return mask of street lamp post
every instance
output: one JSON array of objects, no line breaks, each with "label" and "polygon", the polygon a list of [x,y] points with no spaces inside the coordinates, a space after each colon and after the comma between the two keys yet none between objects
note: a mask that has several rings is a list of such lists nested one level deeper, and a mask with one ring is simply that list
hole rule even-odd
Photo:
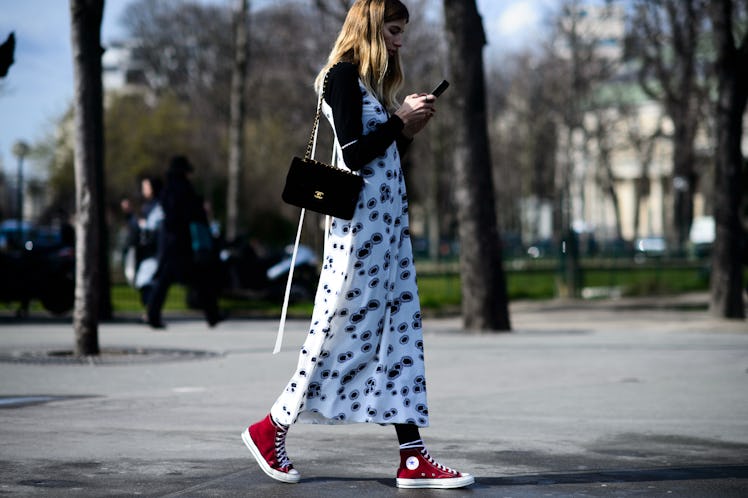
[{"label": "street lamp post", "polygon": [[23,161],[25,157],[30,151],[30,146],[25,142],[19,139],[13,146],[12,152],[18,158],[17,181],[17,194],[16,199],[17,207],[16,211],[20,245],[23,246],[25,242],[24,239],[23,216]]}]

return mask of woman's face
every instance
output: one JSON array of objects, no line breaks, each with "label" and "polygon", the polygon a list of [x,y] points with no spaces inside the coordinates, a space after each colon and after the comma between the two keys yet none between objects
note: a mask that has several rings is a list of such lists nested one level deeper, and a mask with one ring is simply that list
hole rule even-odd
[{"label": "woman's face", "polygon": [[397,54],[402,45],[406,22],[404,20],[399,20],[387,22],[384,25],[384,35],[385,45],[388,52],[389,56],[393,56]]},{"label": "woman's face", "polygon": [[152,186],[150,180],[144,178],[141,182],[141,192],[144,198],[148,200],[152,198],[153,196],[153,191]]}]

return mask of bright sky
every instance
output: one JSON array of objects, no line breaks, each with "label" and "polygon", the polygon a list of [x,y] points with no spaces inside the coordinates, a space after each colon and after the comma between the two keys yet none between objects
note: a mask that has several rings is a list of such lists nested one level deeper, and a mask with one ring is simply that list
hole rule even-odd
[{"label": "bright sky", "polygon": [[[11,31],[15,31],[16,41],[15,60],[6,78],[0,81],[0,164],[8,173],[16,171],[17,163],[11,152],[13,144],[20,139],[33,143],[54,132],[54,124],[66,109],[73,93],[73,79],[70,43],[69,2],[64,0],[0,0],[2,11],[0,18],[0,42],[4,41]],[[546,10],[552,6],[555,0],[477,0],[489,41],[489,50],[513,49],[527,43],[539,27]],[[103,44],[122,35],[119,18],[124,8],[132,0],[106,0],[102,33]],[[201,0],[208,2],[230,2],[230,0]],[[253,8],[258,0],[252,0]],[[27,171],[30,177],[34,171]],[[266,0],[280,2],[284,0]]]}]

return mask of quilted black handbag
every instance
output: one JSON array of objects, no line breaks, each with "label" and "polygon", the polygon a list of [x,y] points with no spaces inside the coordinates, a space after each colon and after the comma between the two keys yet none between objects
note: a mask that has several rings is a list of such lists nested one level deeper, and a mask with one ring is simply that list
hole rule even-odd
[{"label": "quilted black handbag", "polygon": [[317,161],[313,159],[319,124],[322,102],[322,98],[327,81],[326,77],[318,102],[316,116],[304,158],[293,157],[286,179],[282,197],[285,202],[299,207],[335,217],[348,220],[352,219],[363,184],[363,178],[343,169]]}]

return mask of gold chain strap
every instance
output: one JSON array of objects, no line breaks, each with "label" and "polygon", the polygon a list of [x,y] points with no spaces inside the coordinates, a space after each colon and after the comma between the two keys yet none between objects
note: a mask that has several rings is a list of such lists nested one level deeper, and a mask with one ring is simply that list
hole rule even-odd
[{"label": "gold chain strap", "polygon": [[318,99],[318,104],[315,117],[314,122],[308,143],[305,155],[305,160],[310,160],[311,158],[314,139],[319,125],[322,103],[322,101],[326,87],[329,71],[325,76],[322,90]]},{"label": "gold chain strap", "polygon": [[310,160],[311,158],[314,139],[319,125],[322,103],[328,80],[329,73],[333,66],[327,72],[324,79],[323,84],[319,98],[314,122],[308,143],[305,155],[305,160]]}]

